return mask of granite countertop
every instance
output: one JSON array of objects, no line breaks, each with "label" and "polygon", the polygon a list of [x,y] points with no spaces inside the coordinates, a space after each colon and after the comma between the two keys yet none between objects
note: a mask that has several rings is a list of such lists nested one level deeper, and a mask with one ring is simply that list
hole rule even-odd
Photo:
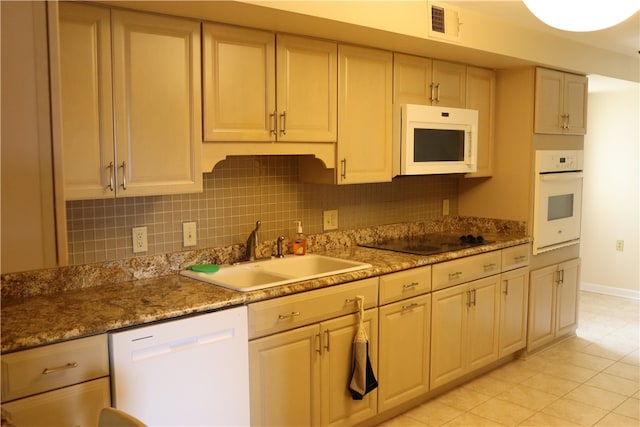
[{"label": "granite countertop", "polygon": [[421,256],[355,246],[323,252],[326,255],[370,263],[372,268],[245,293],[230,290],[175,274],[160,277],[122,282],[25,298],[3,298],[1,312],[1,352],[5,353],[76,338],[88,336],[133,326],[236,306],[381,275],[530,242],[529,237],[497,235],[484,235],[494,243],[430,256]]}]

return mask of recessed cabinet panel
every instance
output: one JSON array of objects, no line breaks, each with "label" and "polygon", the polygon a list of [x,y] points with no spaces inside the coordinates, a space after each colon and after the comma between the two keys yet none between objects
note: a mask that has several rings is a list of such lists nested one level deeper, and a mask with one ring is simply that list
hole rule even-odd
[{"label": "recessed cabinet panel", "polygon": [[204,138],[208,141],[275,141],[275,115],[276,111],[275,72],[275,41],[273,33],[224,25],[205,23],[203,27],[204,111]]},{"label": "recessed cabinet panel", "polygon": [[465,177],[478,177],[491,176],[493,171],[493,150],[494,128],[495,113],[494,109],[495,101],[495,90],[496,80],[495,71],[476,67],[468,66],[466,70],[466,108],[478,111],[478,146],[477,169],[476,173],[466,174]]},{"label": "recessed cabinet panel", "polygon": [[586,77],[537,67],[536,72],[535,97],[535,132],[545,134],[585,135],[586,131],[587,97],[587,90],[588,82]]},{"label": "recessed cabinet panel", "polygon": [[526,347],[527,320],[528,294],[529,273],[528,268],[525,267],[502,274],[501,279],[500,326],[499,355],[500,358]]}]

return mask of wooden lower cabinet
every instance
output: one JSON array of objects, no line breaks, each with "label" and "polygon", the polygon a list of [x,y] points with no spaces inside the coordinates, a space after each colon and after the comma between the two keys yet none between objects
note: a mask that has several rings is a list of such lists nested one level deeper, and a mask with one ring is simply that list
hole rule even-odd
[{"label": "wooden lower cabinet", "polygon": [[427,294],[379,307],[379,338],[381,345],[379,351],[379,374],[378,409],[380,413],[428,392],[429,388],[429,373],[431,322],[431,295]]},{"label": "wooden lower cabinet", "polygon": [[[358,315],[347,315],[338,318],[249,341],[251,412],[251,425],[337,426],[342,425],[352,425],[377,415],[377,389],[366,395],[363,400],[353,400],[348,390],[352,364],[352,344],[358,325]],[[369,354],[374,370],[377,374],[378,324],[378,309],[365,310],[365,324],[369,340]]]},{"label": "wooden lower cabinet", "polygon": [[529,269],[526,267],[503,273],[502,272],[501,283],[500,319],[499,338],[499,359],[520,350],[526,346],[527,328],[527,315],[529,284]]},{"label": "wooden lower cabinet", "polygon": [[432,293],[431,366],[430,387],[434,389],[498,359],[498,338],[500,295],[500,274],[489,277],[441,290]]},{"label": "wooden lower cabinet", "polygon": [[571,260],[532,271],[530,275],[527,350],[533,350],[575,330],[577,326],[577,312],[580,258]]}]

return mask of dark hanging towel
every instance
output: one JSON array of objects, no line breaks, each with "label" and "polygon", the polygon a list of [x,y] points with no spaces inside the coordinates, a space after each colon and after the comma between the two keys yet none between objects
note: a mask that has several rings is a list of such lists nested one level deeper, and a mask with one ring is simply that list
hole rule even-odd
[{"label": "dark hanging towel", "polygon": [[359,326],[354,338],[353,347],[353,354],[352,377],[349,385],[349,389],[354,400],[362,400],[363,396],[375,389],[378,385],[371,363],[368,350],[369,344],[364,323],[364,296],[357,296],[356,299],[359,305]]}]

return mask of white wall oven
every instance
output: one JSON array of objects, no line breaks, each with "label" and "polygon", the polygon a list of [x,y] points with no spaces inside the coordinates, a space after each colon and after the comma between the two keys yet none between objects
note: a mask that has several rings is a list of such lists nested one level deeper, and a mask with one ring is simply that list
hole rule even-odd
[{"label": "white wall oven", "polygon": [[535,167],[535,189],[533,231],[533,255],[558,248],[579,243],[581,228],[581,216],[583,173],[583,152],[579,150],[540,150],[536,152]]}]

